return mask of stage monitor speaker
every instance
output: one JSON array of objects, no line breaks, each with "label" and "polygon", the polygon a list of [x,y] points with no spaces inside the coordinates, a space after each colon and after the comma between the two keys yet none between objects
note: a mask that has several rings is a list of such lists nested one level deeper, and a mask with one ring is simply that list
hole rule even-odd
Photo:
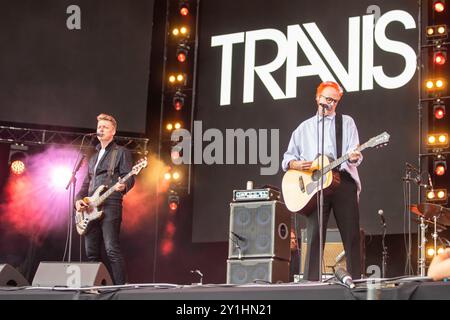
[{"label": "stage monitor speaker", "polygon": [[230,203],[230,217],[229,252],[228,259],[253,258],[277,258],[286,260],[290,260],[290,243],[291,215],[283,203],[278,201],[263,201],[259,202],[254,202]]},{"label": "stage monitor speaker", "polygon": [[0,264],[0,286],[12,286],[16,287],[29,286],[29,282],[23,277],[23,275],[10,265],[8,264]]},{"label": "stage monitor speaker", "polygon": [[227,284],[241,284],[252,283],[256,281],[275,283],[289,282],[289,261],[270,258],[266,259],[227,260]]},{"label": "stage monitor speaker", "polygon": [[77,287],[104,286],[113,285],[110,275],[103,263],[93,263],[89,262],[83,263],[53,262],[41,262],[38,268],[32,283],[33,286],[44,287],[53,287],[57,286],[68,287]]}]

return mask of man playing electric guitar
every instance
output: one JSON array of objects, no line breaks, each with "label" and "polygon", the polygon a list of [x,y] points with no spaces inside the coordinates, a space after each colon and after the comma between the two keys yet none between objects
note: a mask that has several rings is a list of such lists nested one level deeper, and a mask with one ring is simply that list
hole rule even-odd
[{"label": "man playing electric guitar", "polygon": [[85,244],[86,254],[89,261],[96,262],[100,261],[101,255],[101,245],[103,240],[111,268],[114,283],[117,285],[124,284],[126,280],[125,266],[123,256],[121,252],[119,239],[122,216],[122,197],[134,186],[134,180],[133,176],[124,183],[115,183],[122,177],[128,174],[132,169],[132,159],[130,151],[123,147],[118,145],[113,141],[117,126],[117,122],[111,115],[101,114],[97,118],[97,135],[100,143],[97,147],[97,152],[89,161],[89,170],[81,188],[76,197],[77,200],[75,204],[78,212],[89,205],[82,200],[87,196],[91,196],[98,187],[102,185],[115,186],[115,190],[102,205],[103,217],[102,219],[95,220],[90,223],[90,227],[85,236]]},{"label": "man playing electric guitar", "polygon": [[[325,121],[324,134],[324,155],[331,159],[337,159],[348,153],[350,158],[339,166],[338,172],[340,177],[340,183],[331,194],[325,194],[323,212],[323,243],[325,243],[327,225],[331,209],[333,210],[343,243],[346,257],[348,271],[355,280],[361,277],[360,250],[359,212],[358,199],[361,185],[357,169],[363,158],[359,151],[355,151],[359,144],[358,130],[351,116],[336,114],[336,108],[343,94],[342,89],[336,82],[322,82],[317,88],[316,99],[318,113],[300,124],[298,128],[292,133],[288,148],[284,155],[282,167],[285,172],[289,169],[302,170],[314,169],[311,165],[322,149],[322,120]],[[316,207],[307,217],[307,251],[305,264],[304,279],[314,281],[319,280],[319,229],[318,211]],[[324,120],[322,116],[323,105],[326,107]],[[317,136],[319,130],[319,145],[317,145]]]}]

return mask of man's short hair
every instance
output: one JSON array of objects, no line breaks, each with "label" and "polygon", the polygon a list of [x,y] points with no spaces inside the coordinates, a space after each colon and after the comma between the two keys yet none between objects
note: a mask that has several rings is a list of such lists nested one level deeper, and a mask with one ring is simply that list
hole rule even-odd
[{"label": "man's short hair", "polygon": [[113,125],[116,130],[117,130],[117,122],[113,116],[106,114],[102,113],[97,116],[97,121],[103,120],[110,121]]},{"label": "man's short hair", "polygon": [[331,81],[325,81],[327,82],[323,82],[317,87],[316,96],[319,96],[326,87],[331,87],[337,90],[341,99],[342,95],[343,97],[343,90],[339,84],[335,82]]}]

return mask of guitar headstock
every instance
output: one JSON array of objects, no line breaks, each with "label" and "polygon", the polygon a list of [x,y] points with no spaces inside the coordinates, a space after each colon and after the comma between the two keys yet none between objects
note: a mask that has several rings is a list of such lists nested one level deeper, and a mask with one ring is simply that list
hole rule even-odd
[{"label": "guitar headstock", "polygon": [[390,137],[390,136],[387,132],[383,132],[383,133],[377,136],[372,138],[366,143],[368,147],[379,147],[387,145],[389,141]]},{"label": "guitar headstock", "polygon": [[137,164],[133,166],[132,170],[133,174],[137,175],[143,168],[147,167],[148,163],[146,156],[145,158],[140,159],[137,163]]}]

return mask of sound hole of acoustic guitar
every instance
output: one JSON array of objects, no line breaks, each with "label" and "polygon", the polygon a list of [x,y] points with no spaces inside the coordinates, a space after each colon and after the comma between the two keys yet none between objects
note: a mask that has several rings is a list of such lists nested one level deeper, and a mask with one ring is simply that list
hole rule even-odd
[{"label": "sound hole of acoustic guitar", "polygon": [[312,180],[315,182],[319,181],[320,177],[320,175],[321,171],[319,170],[314,170],[312,174]]}]

